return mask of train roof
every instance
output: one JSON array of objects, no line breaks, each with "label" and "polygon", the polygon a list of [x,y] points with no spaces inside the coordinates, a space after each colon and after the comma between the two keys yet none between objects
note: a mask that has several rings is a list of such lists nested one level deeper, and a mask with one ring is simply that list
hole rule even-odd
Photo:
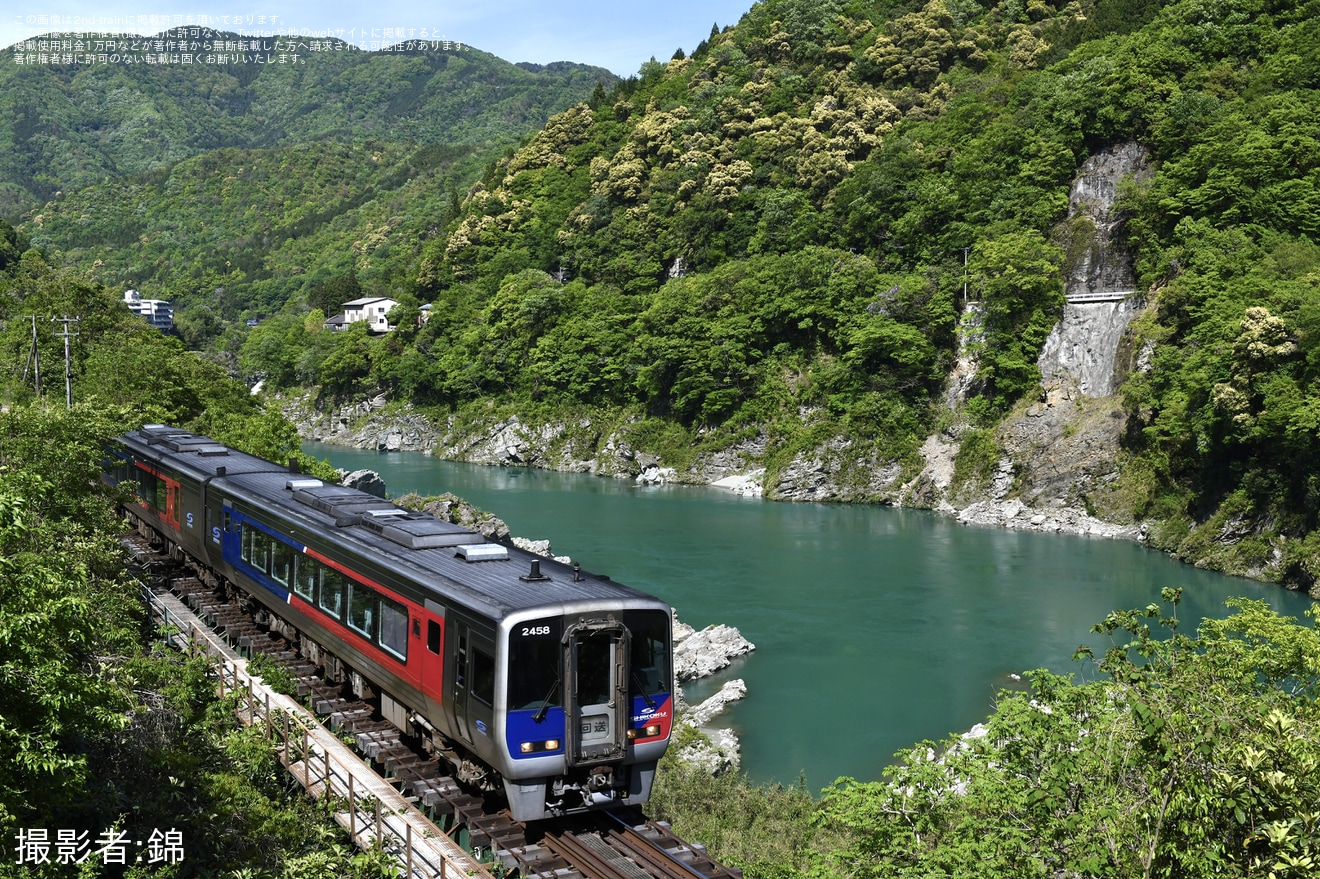
[{"label": "train roof", "polygon": [[149,425],[119,438],[125,445],[168,461],[176,469],[254,508],[250,511],[283,521],[301,543],[309,532],[323,535],[325,540],[399,576],[437,599],[447,599],[495,620],[515,612],[542,609],[553,614],[570,606],[584,607],[602,602],[637,607],[668,605],[643,592],[504,543],[492,542],[482,535],[424,512],[406,509],[368,493],[307,476],[192,433],[162,425]]}]

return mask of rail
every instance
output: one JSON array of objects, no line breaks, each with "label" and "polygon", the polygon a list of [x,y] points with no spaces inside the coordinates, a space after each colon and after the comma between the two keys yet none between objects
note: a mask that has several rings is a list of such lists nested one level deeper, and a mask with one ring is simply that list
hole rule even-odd
[{"label": "rail", "polygon": [[235,698],[237,716],[248,726],[264,725],[268,740],[277,740],[280,761],[312,798],[332,802],[334,817],[361,849],[378,848],[398,858],[404,879],[493,878],[486,868],[418,811],[412,803],[390,785],[296,701],[267,687],[260,677],[247,673],[247,662],[216,633],[210,630],[175,595],[141,586],[150,613],[169,644],[191,655],[202,655],[213,661],[219,696]]}]

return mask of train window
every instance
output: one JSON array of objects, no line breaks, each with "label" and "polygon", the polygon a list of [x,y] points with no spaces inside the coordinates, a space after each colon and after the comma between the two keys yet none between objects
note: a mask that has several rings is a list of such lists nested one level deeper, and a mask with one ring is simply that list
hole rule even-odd
[{"label": "train window", "polygon": [[441,648],[441,626],[436,620],[428,620],[427,625],[427,649],[434,654],[439,655]]},{"label": "train window", "polygon": [[342,615],[343,587],[345,578],[341,573],[333,569],[322,567],[321,572],[321,583],[319,605],[327,614],[338,619]]},{"label": "train window", "polygon": [[350,579],[348,583],[347,616],[347,622],[350,627],[369,638],[374,634],[373,625],[375,609],[375,593],[364,585]]},{"label": "train window", "polygon": [[270,554],[272,541],[269,535],[255,528],[245,528],[246,532],[249,536],[251,546],[249,563],[255,568],[263,572],[270,573]]},{"label": "train window", "polygon": [[295,593],[310,601],[314,599],[316,587],[320,578],[320,566],[313,558],[303,555],[297,557],[295,564],[294,582],[293,586]]},{"label": "train window", "polygon": [[154,474],[148,471],[140,469],[138,473],[138,488],[137,493],[139,497],[148,507],[155,507],[156,505],[158,479]]},{"label": "train window", "polygon": [[510,655],[509,707],[514,710],[556,707],[562,704],[561,685],[561,653],[558,639],[542,639],[538,640],[515,640],[511,642]]},{"label": "train window", "polygon": [[557,618],[544,618],[515,624],[509,631],[509,685],[508,706],[514,710],[556,707],[562,705],[562,655],[560,641],[562,633],[562,621]]},{"label": "train window", "polygon": [[271,540],[271,567],[270,571],[272,578],[281,584],[287,586],[291,585],[293,578],[294,548],[278,540]]},{"label": "train window", "polygon": [[602,633],[595,633],[575,640],[574,645],[576,652],[576,672],[575,697],[581,705],[599,705],[610,701],[613,682],[611,672],[614,638]]},{"label": "train window", "polygon": [[252,557],[252,533],[254,529],[247,528],[241,533],[240,540],[240,559],[245,562],[251,563]]},{"label": "train window", "polygon": [[169,487],[165,480],[157,478],[154,480],[155,496],[152,503],[155,509],[159,512],[165,512],[168,508],[168,503],[167,498]]},{"label": "train window", "polygon": [[455,683],[457,688],[461,689],[466,687],[467,675],[468,641],[466,631],[459,636],[456,661],[455,666]]},{"label": "train window", "polygon": [[473,681],[471,693],[477,699],[487,705],[493,705],[495,671],[494,658],[477,648],[473,653],[472,673]]},{"label": "train window", "polygon": [[652,695],[669,690],[670,666],[669,633],[670,622],[667,614],[662,611],[637,611],[625,613],[625,623],[631,631],[631,675],[630,690],[635,694]]},{"label": "train window", "polygon": [[405,605],[384,596],[379,596],[380,608],[380,625],[379,642],[382,647],[392,654],[406,661],[407,649],[408,613]]}]

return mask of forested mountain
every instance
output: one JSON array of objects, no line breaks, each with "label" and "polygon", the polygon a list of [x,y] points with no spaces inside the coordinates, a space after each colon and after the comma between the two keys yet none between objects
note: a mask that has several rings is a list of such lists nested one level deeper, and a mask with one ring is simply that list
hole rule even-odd
[{"label": "forested mountain", "polygon": [[[183,161],[168,172],[66,192],[31,214],[23,227],[33,240],[114,284],[140,275],[210,312],[184,326],[201,343],[244,310],[284,310],[243,342],[242,366],[271,387],[318,386],[326,396],[381,393],[479,424],[506,415],[596,425],[574,442],[604,443],[610,424],[681,468],[702,454],[738,446],[775,475],[824,459],[849,499],[885,501],[921,468],[921,443],[939,429],[964,438],[960,472],[982,474],[997,456],[996,424],[1039,391],[1038,353],[1063,309],[1063,281],[1090,234],[1084,218],[1066,224],[1069,185],[1084,160],[1111,145],[1137,142],[1148,155],[1154,174],[1121,187],[1119,242],[1134,254],[1139,287],[1152,303],[1127,346],[1142,357],[1122,390],[1123,462],[1109,491],[1082,501],[1110,520],[1155,522],[1152,542],[1215,566],[1310,586],[1317,580],[1317,398],[1320,139],[1320,30],[1315,2],[1259,0],[1149,4],[1118,0],[889,3],[858,0],[765,0],[732,26],[563,112],[452,198],[451,156],[415,150],[411,141],[323,142],[256,154],[251,146]],[[940,397],[955,356],[964,289],[983,302],[984,331],[966,405],[950,414]],[[398,332],[322,334],[317,316],[360,291],[399,298]],[[305,113],[299,131],[341,130],[346,115]],[[390,194],[357,203],[375,185]]]},{"label": "forested mountain", "polygon": [[[200,48],[190,63],[181,63],[173,31],[129,44],[118,63],[0,63],[0,216],[23,217],[38,244],[59,250],[68,264],[93,266],[97,281],[149,289],[154,296],[189,301],[224,287],[230,298],[205,303],[268,314],[305,289],[307,278],[352,276],[355,250],[366,281],[406,276],[410,262],[390,257],[390,250],[407,252],[443,218],[457,188],[465,188],[494,157],[561,110],[618,80],[604,69],[575,64],[515,65],[463,44],[411,42],[390,51],[365,52],[338,40],[253,40],[231,33],[205,32],[181,45]],[[55,35],[32,46],[83,46],[94,55],[98,42],[85,35]],[[166,63],[142,63],[159,44]]]}]

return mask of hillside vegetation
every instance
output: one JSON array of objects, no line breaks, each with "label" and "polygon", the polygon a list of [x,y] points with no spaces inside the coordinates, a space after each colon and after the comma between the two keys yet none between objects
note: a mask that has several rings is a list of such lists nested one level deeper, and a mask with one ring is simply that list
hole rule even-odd
[{"label": "hillside vegetation", "polygon": [[[335,39],[297,43],[296,61],[285,63],[206,63],[201,52],[194,63],[0,64],[0,217],[28,219],[25,227],[37,245],[57,251],[63,263],[85,269],[94,280],[197,308],[197,322],[267,314],[321,282],[356,277],[385,288],[405,282],[421,240],[444,226],[450,205],[492,159],[559,111],[618,81],[605,69],[576,64],[514,65],[472,47],[440,43],[367,53]],[[239,45],[238,34],[208,33],[210,45]]]},{"label": "hillside vegetation", "polygon": [[[1154,307],[1137,325],[1131,350],[1146,352],[1121,392],[1128,425],[1118,513],[1155,522],[1156,541],[1204,564],[1234,570],[1268,559],[1291,586],[1314,585],[1320,551],[1316,544],[1320,246],[1316,245],[1320,7],[1280,2],[897,4],[771,0],[694,49],[561,112],[452,199],[444,192],[416,240],[387,230],[379,244],[400,243],[377,275],[358,225],[332,254],[313,250],[292,231],[312,203],[351,204],[309,158],[288,176],[263,144],[226,144],[226,156],[180,156],[163,178],[91,184],[145,187],[154,223],[193,235],[188,218],[240,232],[240,220],[203,218],[168,197],[171,184],[238,216],[272,184],[296,175],[297,198],[263,201],[282,265],[303,265],[306,279],[278,290],[245,273],[205,291],[216,320],[189,324],[190,339],[233,344],[247,373],[278,387],[318,386],[325,399],[380,392],[477,423],[493,411],[564,420],[602,413],[672,459],[762,436],[771,468],[830,447],[858,474],[879,459],[912,468],[924,436],[965,418],[978,456],[992,462],[996,422],[1037,391],[1036,354],[1062,306],[1062,278],[1087,230],[1063,221],[1069,182],[1085,156],[1133,140],[1149,150],[1155,175],[1124,192],[1126,240]],[[818,801],[802,788],[764,790],[666,765],[653,809],[750,877],[1028,876],[1313,877],[1320,862],[1320,647],[1313,622],[1282,619],[1257,602],[1236,602],[1225,619],[1176,623],[1176,593],[1159,606],[1117,611],[1097,625],[1115,644],[1103,658],[1082,656],[1078,680],[1033,672],[1029,691],[1000,693],[983,735],[915,745],[881,779],[839,780]],[[0,662],[18,697],[0,707],[0,818],[5,824],[102,830],[122,813],[125,826],[186,824],[198,867],[303,876],[354,869],[344,853],[322,853],[304,815],[280,809],[269,754],[207,722],[208,696],[196,672],[138,650],[131,587],[119,578],[105,503],[88,489],[100,441],[130,423],[168,420],[276,456],[296,450],[294,431],[208,362],[130,319],[95,279],[110,259],[81,249],[75,269],[57,270],[23,236],[54,252],[97,199],[64,216],[73,186],[14,230],[0,224],[7,410],[0,417]],[[31,313],[83,315],[72,368],[77,409],[64,415],[57,392],[39,400],[24,379]],[[938,396],[952,361],[963,286],[986,304],[986,335],[966,411],[946,415]],[[424,181],[424,159],[386,139],[297,145],[367,187],[371,162],[407,181]],[[382,337],[322,330],[325,309],[359,292],[398,292],[397,331]],[[144,229],[113,259],[208,265],[217,247],[167,248]],[[248,298],[282,310],[245,335],[231,327]],[[41,334],[43,363],[59,363],[57,340]]]},{"label": "hillside vegetation", "polygon": [[[1148,152],[1155,174],[1120,191],[1121,240],[1135,256],[1139,285],[1154,304],[1125,347],[1139,354],[1121,396],[1127,425],[1120,478],[1094,511],[1112,520],[1153,522],[1152,542],[1211,568],[1268,575],[1304,589],[1317,583],[1317,398],[1320,140],[1312,123],[1320,109],[1320,9],[1314,2],[1074,2],[934,0],[923,5],[767,0],[730,28],[559,115],[471,186],[444,232],[421,241],[395,333],[382,340],[355,333],[328,339],[299,302],[249,338],[243,366],[277,386],[319,386],[327,396],[381,393],[477,422],[492,410],[561,421],[614,419],[680,469],[692,455],[759,437],[770,484],[795,461],[829,459],[858,501],[891,499],[871,478],[888,461],[901,482],[916,474],[923,438],[951,422],[938,397],[953,362],[963,293],[984,303],[985,330],[968,404],[953,419],[985,431],[1040,387],[1036,358],[1063,305],[1063,279],[1091,236],[1085,216],[1065,223],[1069,185],[1083,159],[1108,146],[1136,141]],[[993,463],[994,443],[978,442],[965,469]],[[433,304],[424,327],[415,308]]]}]

